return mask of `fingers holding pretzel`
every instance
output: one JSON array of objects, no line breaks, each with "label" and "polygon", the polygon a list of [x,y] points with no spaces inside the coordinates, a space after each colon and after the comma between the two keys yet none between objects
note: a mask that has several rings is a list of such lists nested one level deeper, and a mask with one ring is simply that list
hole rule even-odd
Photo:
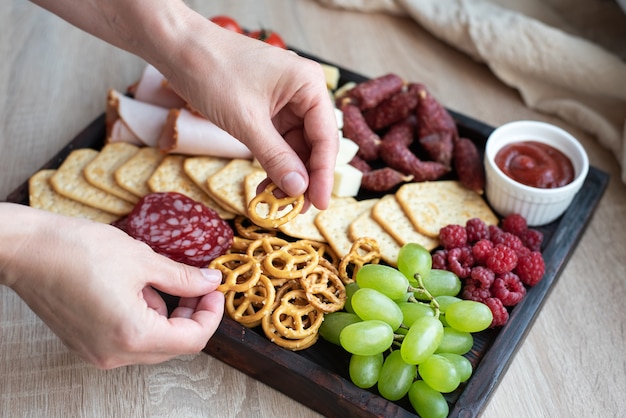
[{"label": "fingers holding pretzel", "polygon": [[248,207],[248,217],[258,226],[269,229],[278,227],[288,222],[300,213],[304,205],[304,196],[302,195],[295,197],[290,196],[278,197],[274,193],[278,187],[273,183],[269,183],[264,190],[251,200]]}]

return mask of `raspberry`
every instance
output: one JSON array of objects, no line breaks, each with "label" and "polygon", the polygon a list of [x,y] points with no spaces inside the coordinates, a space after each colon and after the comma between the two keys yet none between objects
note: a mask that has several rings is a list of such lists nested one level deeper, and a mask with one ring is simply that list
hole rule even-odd
[{"label": "raspberry", "polygon": [[443,249],[439,249],[432,254],[432,269],[448,270],[448,264],[447,260],[448,254],[448,250]]},{"label": "raspberry", "polygon": [[467,300],[471,300],[484,303],[484,301],[492,297],[490,290],[481,288],[475,281],[469,279],[464,285],[461,294],[462,299]]},{"label": "raspberry", "polygon": [[533,251],[540,251],[543,240],[543,233],[535,229],[530,229],[529,227],[521,237],[521,238],[524,243],[524,245]]},{"label": "raspberry", "polygon": [[485,265],[488,257],[490,256],[493,249],[493,243],[486,239],[482,239],[475,243],[472,247],[472,251],[474,259],[475,265]]},{"label": "raspberry", "polygon": [[491,287],[491,291],[492,295],[500,300],[504,306],[514,306],[520,302],[526,293],[526,289],[518,276],[511,272],[510,273],[506,273],[495,278]]},{"label": "raspberry", "polygon": [[524,244],[520,238],[512,233],[508,232],[502,232],[495,237],[492,241],[494,245],[497,244],[503,244],[514,250],[515,252],[519,252],[523,247],[524,249]]},{"label": "raspberry", "polygon": [[523,255],[518,261],[514,271],[519,277],[522,282],[523,283],[529,286],[535,286],[542,278],[545,271],[545,263],[542,254],[538,251],[530,251],[527,255]]},{"label": "raspberry", "polygon": [[472,218],[467,221],[466,224],[467,239],[468,243],[472,244],[477,242],[482,239],[489,239],[489,233],[488,228],[486,224],[482,219],[478,218]]},{"label": "raspberry", "polygon": [[445,249],[449,249],[462,247],[467,244],[467,233],[465,227],[460,225],[450,224],[440,229],[439,235],[439,239],[441,246]]},{"label": "raspberry", "polygon": [[510,214],[503,219],[501,223],[501,228],[506,232],[508,232],[520,237],[524,234],[527,229],[527,224],[526,219],[522,216],[518,214]]},{"label": "raspberry", "polygon": [[485,267],[481,266],[475,266],[472,270],[470,275],[471,279],[479,285],[483,289],[490,289],[493,283],[495,278],[495,274],[489,269]]},{"label": "raspberry", "polygon": [[507,310],[499,299],[494,297],[492,297],[487,299],[483,302],[489,307],[492,313],[493,319],[490,328],[499,327],[505,325],[508,320],[509,315]]},{"label": "raspberry", "polygon": [[460,248],[453,248],[448,251],[448,269],[454,273],[460,278],[465,278],[469,276],[471,272],[474,262],[473,256],[470,247],[465,246]]},{"label": "raspberry", "polygon": [[516,252],[514,250],[503,244],[496,244],[493,249],[490,256],[486,259],[486,266],[496,274],[503,274],[512,271],[516,266],[518,259]]},{"label": "raspberry", "polygon": [[488,228],[490,239],[493,243],[495,241],[500,234],[504,232],[501,228],[495,225],[489,225]]}]

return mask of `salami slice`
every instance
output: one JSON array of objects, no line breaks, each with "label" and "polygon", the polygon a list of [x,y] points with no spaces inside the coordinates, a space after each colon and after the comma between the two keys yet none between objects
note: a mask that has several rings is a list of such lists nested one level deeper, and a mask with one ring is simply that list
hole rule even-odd
[{"label": "salami slice", "polygon": [[174,192],[150,193],[139,201],[128,216],[126,224],[127,233],[134,238],[146,243],[156,252],[166,256],[176,261],[198,267],[205,267],[215,258],[224,253],[232,245],[233,231],[229,224],[218,215],[216,211],[182,194]]}]

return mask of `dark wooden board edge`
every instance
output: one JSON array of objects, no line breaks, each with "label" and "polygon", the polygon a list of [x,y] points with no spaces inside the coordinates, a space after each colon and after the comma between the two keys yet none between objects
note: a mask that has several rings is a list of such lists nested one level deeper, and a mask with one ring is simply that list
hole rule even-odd
[{"label": "dark wooden board edge", "polygon": [[[303,352],[293,352],[281,348],[269,342],[263,335],[248,329],[225,317],[217,331],[203,351],[293,398],[303,404],[329,417],[355,416],[360,417],[413,417],[417,416],[398,403],[390,402],[372,392],[358,388],[340,374],[329,370],[319,365]],[[608,184],[608,174],[594,167],[590,167],[589,173],[582,189],[564,215],[543,229],[548,238],[543,250],[546,267],[544,279],[529,291],[527,295],[512,312],[509,323],[497,332],[488,334],[487,343],[471,378],[455,396],[455,400],[451,402],[450,417],[465,417],[478,415],[486,405],[538,314],[542,306],[580,239]],[[90,148],[99,149],[103,146],[105,133],[104,113],[92,122],[40,169],[57,168],[72,150],[80,148]],[[483,146],[493,127],[454,111],[449,110],[459,127],[460,135],[469,137]],[[28,180],[7,196],[6,201],[24,204],[28,204]],[[347,81],[361,82],[368,78],[340,67],[342,84]],[[170,307],[175,305],[175,300],[170,298],[167,303]],[[309,58],[328,63],[306,54],[300,53]]]}]

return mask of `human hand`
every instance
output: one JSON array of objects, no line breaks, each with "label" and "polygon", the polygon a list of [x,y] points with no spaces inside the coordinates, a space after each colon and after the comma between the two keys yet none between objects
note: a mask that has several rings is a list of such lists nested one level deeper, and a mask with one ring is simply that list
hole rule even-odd
[{"label": "human hand", "polygon": [[[6,257],[6,247],[0,249],[0,281],[10,286],[59,337],[65,345],[87,361],[100,368],[107,369],[129,364],[162,362],[178,355],[196,353],[202,350],[217,328],[223,315],[224,298],[222,293],[215,290],[221,281],[221,273],[215,270],[199,269],[175,262],[155,253],[145,244],[133,239],[113,226],[65,217],[16,205],[3,204],[0,213],[7,208],[21,217],[19,225],[29,225],[28,230],[21,231],[18,239],[12,240],[10,257]],[[166,304],[155,289],[174,296],[182,296],[178,305],[168,318]]]},{"label": "human hand", "polygon": [[158,69],[168,80],[173,88],[199,112],[248,146],[275,184],[284,192],[292,196],[304,194],[308,201],[320,209],[327,209],[334,180],[334,169],[339,140],[336,119],[321,66],[313,61],[298,56],[294,53],[230,31],[220,27],[191,9],[183,2],[164,0],[114,0],[98,3],[81,2],[74,0],[33,0],[38,4],[80,28],[112,44],[138,55]]},{"label": "human hand", "polygon": [[218,27],[202,16],[194,16],[187,21],[186,30],[180,37],[180,46],[174,49],[178,55],[159,68],[177,92],[187,100],[194,108],[247,145],[274,182],[287,194],[294,196],[306,193],[307,200],[320,209],[327,207],[332,189],[335,163],[338,146],[338,130],[332,103],[327,90],[324,74],[319,64],[290,52]]}]

